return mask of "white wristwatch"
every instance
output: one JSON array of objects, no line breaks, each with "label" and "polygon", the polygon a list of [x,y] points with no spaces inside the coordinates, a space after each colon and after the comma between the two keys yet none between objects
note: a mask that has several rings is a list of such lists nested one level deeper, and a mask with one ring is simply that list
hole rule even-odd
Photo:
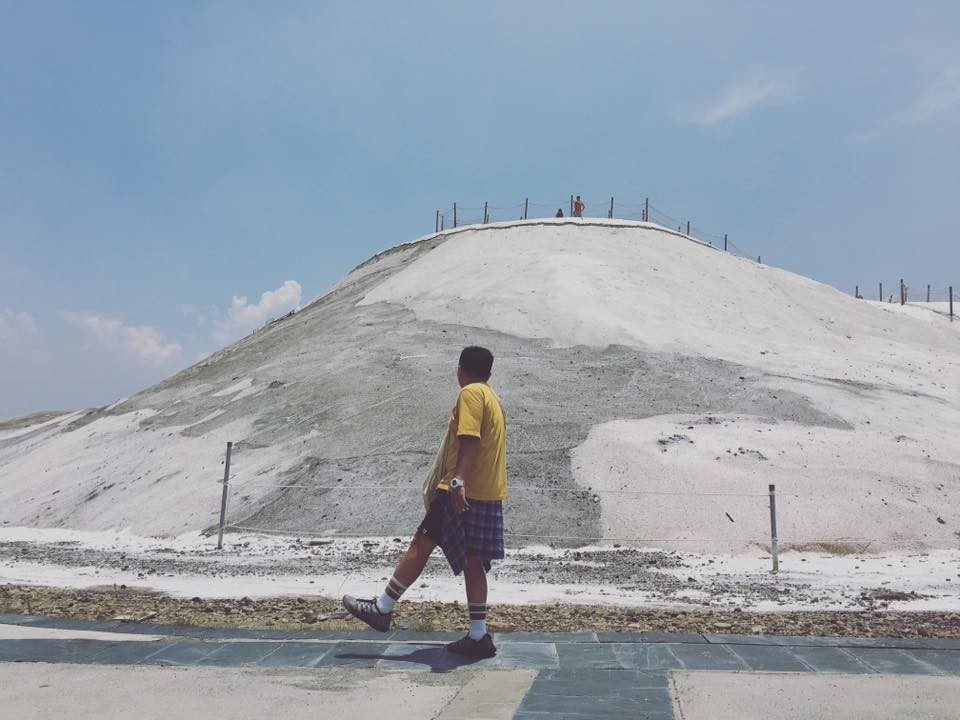
[{"label": "white wristwatch", "polygon": [[451,489],[455,490],[464,487],[464,483],[462,479],[455,477],[450,481],[449,485]]}]

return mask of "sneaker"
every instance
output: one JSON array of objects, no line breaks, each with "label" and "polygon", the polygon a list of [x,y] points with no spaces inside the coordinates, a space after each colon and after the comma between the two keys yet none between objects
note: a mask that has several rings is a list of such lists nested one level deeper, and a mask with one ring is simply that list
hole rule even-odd
[{"label": "sneaker", "polygon": [[493,643],[491,635],[487,632],[481,640],[474,640],[469,637],[469,634],[459,640],[449,644],[446,647],[448,651],[458,654],[481,658],[488,658],[496,656],[496,649]]},{"label": "sneaker", "polygon": [[351,615],[367,624],[371,627],[381,632],[387,632],[390,628],[392,617],[392,613],[383,613],[379,611],[376,603],[376,599],[358,599],[346,594],[342,599],[343,606]]}]

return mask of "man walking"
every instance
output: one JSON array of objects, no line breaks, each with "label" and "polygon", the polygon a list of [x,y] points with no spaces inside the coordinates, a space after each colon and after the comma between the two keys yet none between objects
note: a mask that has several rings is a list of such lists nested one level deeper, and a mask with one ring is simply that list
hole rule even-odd
[{"label": "man walking", "polygon": [[499,399],[488,383],[492,371],[493,354],[485,348],[472,346],[461,351],[456,377],[461,389],[451,414],[444,446],[438,459],[440,478],[436,494],[408,549],[397,565],[392,577],[379,598],[364,600],[347,595],[342,599],[346,610],[375,629],[385,632],[390,628],[393,608],[404,592],[420,576],[434,548],[440,545],[455,575],[464,574],[470,618],[469,632],[465,637],[447,646],[449,651],[476,657],[492,657],[497,651],[486,628],[487,600],[487,574],[493,560],[504,558],[502,501],[507,497],[505,443],[505,418]]}]

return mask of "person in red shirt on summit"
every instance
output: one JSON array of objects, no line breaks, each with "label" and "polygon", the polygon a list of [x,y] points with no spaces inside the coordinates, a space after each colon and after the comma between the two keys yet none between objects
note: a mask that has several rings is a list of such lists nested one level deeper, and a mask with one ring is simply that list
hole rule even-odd
[{"label": "person in red shirt on summit", "polygon": [[582,201],[580,196],[577,195],[574,203],[573,210],[573,215],[576,217],[582,217],[583,210],[585,209],[585,205]]}]

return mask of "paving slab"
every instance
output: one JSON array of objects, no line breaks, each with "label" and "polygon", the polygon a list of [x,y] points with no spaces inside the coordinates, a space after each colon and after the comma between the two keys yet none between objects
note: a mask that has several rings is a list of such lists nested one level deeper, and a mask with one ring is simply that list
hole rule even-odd
[{"label": "paving slab", "polygon": [[252,642],[239,642],[219,643],[215,649],[201,660],[198,664],[202,666],[237,667],[255,665],[283,646],[283,642],[267,642],[256,641]]},{"label": "paving slab", "polygon": [[643,635],[638,632],[616,631],[600,631],[596,633],[598,643],[605,643],[610,642],[615,643],[622,643],[643,642]]},{"label": "paving slab", "polygon": [[499,666],[503,668],[520,668],[553,669],[560,667],[559,655],[555,643],[532,642],[513,642],[501,644],[498,648],[497,658],[499,662]]},{"label": "paving slab", "polygon": [[359,675],[348,668],[310,669],[283,669],[198,667],[98,666],[47,664],[0,664],[0,715],[19,720],[48,720],[53,717],[74,720],[169,720],[173,718],[225,717],[235,720],[349,718],[360,720],[419,720],[438,717],[468,679],[465,675],[428,676],[435,682],[422,682],[423,675],[371,670]]},{"label": "paving slab", "polygon": [[960,674],[960,652],[944,650],[910,650],[910,656],[921,662],[936,668],[947,674]]},{"label": "paving slab", "polygon": [[[371,630],[324,631],[312,630],[289,630],[282,635],[282,639],[301,639],[308,640],[341,641],[388,642],[393,640],[395,636],[405,631],[390,631],[383,633]],[[265,635],[262,639],[271,639]]]},{"label": "paving slab", "polygon": [[914,655],[920,651],[903,650],[891,648],[849,647],[844,650],[880,673],[899,674],[939,675],[945,672],[939,668],[925,662]]},{"label": "paving slab", "polygon": [[853,674],[860,673],[872,673],[876,671],[842,648],[830,647],[806,646],[796,647],[789,648],[791,653],[816,672],[841,673]]},{"label": "paving slab", "polygon": [[177,641],[167,640],[140,643],[130,642],[106,643],[104,647],[83,663],[105,665],[126,665],[137,664],[149,657],[173,645]]},{"label": "paving slab", "polygon": [[219,645],[215,643],[210,643],[197,640],[184,640],[169,645],[146,657],[137,664],[144,665],[185,666],[196,665],[208,655],[217,650]]},{"label": "paving slab", "polygon": [[669,688],[657,689],[653,688],[643,689],[629,695],[555,695],[537,693],[534,685],[521,704],[518,712],[546,712],[555,715],[569,714],[592,715],[596,718],[611,717],[632,717],[634,712],[640,709],[664,713],[672,712],[672,698]]},{"label": "paving slab", "polygon": [[875,647],[884,648],[917,649],[931,648],[930,640],[923,638],[869,638],[843,637],[841,638],[833,638],[835,646],[842,647]]},{"label": "paving slab", "polygon": [[204,628],[192,627],[172,634],[180,637],[208,640],[235,640],[239,639],[284,641],[294,635],[296,631],[269,629],[227,628]]},{"label": "paving slab", "polygon": [[656,643],[689,643],[700,644],[709,642],[702,634],[682,633],[673,633],[646,631],[641,634],[643,642]]},{"label": "paving slab", "polygon": [[511,720],[538,675],[536,670],[524,669],[507,672],[499,671],[482,671],[475,673],[451,701],[434,720]]},{"label": "paving slab", "polygon": [[333,651],[336,646],[332,644],[308,643],[282,643],[279,648],[257,661],[257,666],[262,667],[281,668],[290,668],[294,667],[307,668],[314,667],[328,654]]},{"label": "paving slab", "polygon": [[593,643],[573,644],[561,643],[556,646],[560,666],[566,669],[579,670],[608,668],[613,669],[620,669],[624,667],[618,658],[615,648],[626,647],[608,643]]},{"label": "paving slab", "polygon": [[675,692],[676,717],[686,720],[772,720],[866,720],[901,720],[905,718],[929,720],[956,720],[960,699],[960,677],[919,677],[801,673],[794,674],[762,673],[674,672],[671,677]]},{"label": "paving slab", "polygon": [[669,687],[668,673],[664,671],[647,671],[632,669],[574,671],[563,669],[541,671],[537,676],[534,686],[537,692],[560,695],[614,693],[630,689],[665,688]]},{"label": "paving slab", "polygon": [[655,643],[638,645],[624,645],[618,646],[618,652],[623,668],[635,668],[641,670],[658,671],[684,668],[684,664],[674,652],[674,645]]},{"label": "paving slab", "polygon": [[701,669],[738,671],[748,669],[744,662],[724,645],[698,644],[677,644],[667,646],[672,654],[681,662],[683,668],[693,670]]},{"label": "paving slab", "polygon": [[566,643],[594,643],[598,642],[597,632],[523,632],[493,633],[494,644],[519,642],[530,643],[536,642],[547,643],[561,642]]},{"label": "paving slab", "polygon": [[771,672],[797,672],[812,671],[804,662],[787,648],[774,645],[728,645],[726,649],[745,662],[748,668],[756,671]]},{"label": "paving slab", "polygon": [[142,642],[159,640],[162,636],[154,635],[121,633],[86,629],[64,629],[41,626],[36,624],[14,625],[0,625],[0,641],[11,639],[86,639],[108,641]]},{"label": "paving slab", "polygon": [[[101,652],[116,643],[89,639],[22,639],[0,641],[0,662],[26,662],[89,663]],[[166,645],[162,642],[155,641],[147,643],[134,643],[138,646],[148,646],[144,651],[155,652]]]},{"label": "paving slab", "polygon": [[402,630],[394,633],[389,636],[389,641],[393,642],[410,641],[421,643],[431,643],[446,644],[458,640],[463,637],[465,633],[461,632],[421,632]]},{"label": "paving slab", "polygon": [[[385,652],[391,646],[383,643],[349,642],[342,642],[334,645],[330,651],[324,655],[317,666],[324,667],[336,665],[366,668],[372,668],[385,657]],[[431,646],[430,651],[436,650]]]},{"label": "paving slab", "polygon": [[898,638],[876,637],[867,638],[826,636],[766,636],[775,640],[776,644],[793,647],[800,646],[866,647],[909,648],[932,648],[931,639],[923,638]]},{"label": "paving slab", "polygon": [[147,626],[117,621],[93,621],[70,618],[38,617],[34,622],[30,623],[30,626],[64,630],[82,630],[123,632],[130,628],[143,628]]},{"label": "paving slab", "polygon": [[380,657],[375,666],[381,669],[412,670],[426,670],[436,673],[444,673],[467,667],[492,669],[499,666],[497,658],[485,659],[472,658],[447,651],[444,644],[426,644],[398,643],[380,646]]},{"label": "paving slab", "polygon": [[761,645],[779,645],[775,636],[759,634],[753,635],[725,634],[718,634],[712,633],[703,635],[705,641],[712,644]]}]

